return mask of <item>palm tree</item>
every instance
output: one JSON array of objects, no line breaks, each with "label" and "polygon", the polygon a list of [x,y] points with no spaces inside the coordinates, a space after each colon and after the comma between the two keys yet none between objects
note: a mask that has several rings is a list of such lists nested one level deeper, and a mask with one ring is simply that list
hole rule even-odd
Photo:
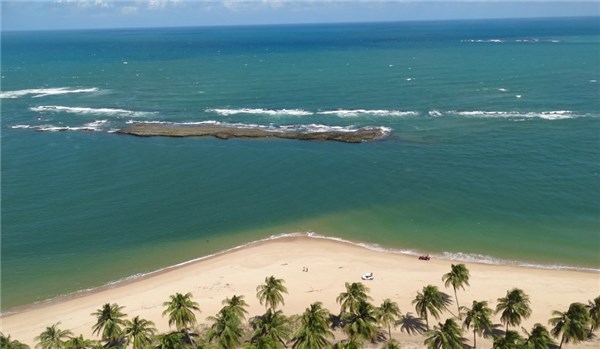
[{"label": "palm tree", "polygon": [[451,271],[448,273],[443,275],[442,279],[444,282],[446,288],[452,285],[454,292],[457,305],[457,308],[459,312],[459,319],[460,317],[460,308],[458,299],[457,294],[457,288],[461,287],[464,291],[464,285],[469,286],[469,271],[464,264],[451,264]]},{"label": "palm tree", "polygon": [[245,347],[245,349],[273,349],[282,348],[282,345],[280,341],[272,337],[268,336],[266,337],[260,337],[254,342]]},{"label": "palm tree", "polygon": [[495,338],[493,344],[492,349],[522,349],[524,341],[522,337],[520,336],[518,332],[514,331],[509,331],[507,330],[504,336],[499,336]]},{"label": "palm tree", "polygon": [[291,348],[296,349],[304,349],[327,348],[331,346],[329,340],[334,338],[333,332],[330,329],[330,323],[329,319],[330,315],[329,311],[322,307],[322,302],[315,302],[309,306],[302,315],[301,320],[301,326],[292,339],[293,343]]},{"label": "palm tree", "polygon": [[131,344],[133,349],[141,349],[145,348],[152,343],[153,338],[157,331],[155,327],[154,322],[143,319],[137,316],[130,321],[126,321],[124,332],[128,345]]},{"label": "palm tree", "polygon": [[284,281],[283,279],[278,279],[273,276],[265,277],[265,284],[257,286],[257,298],[259,299],[261,306],[264,302],[266,309],[276,310],[279,304],[284,305],[283,293],[288,293],[287,288],[283,285]]},{"label": "palm tree", "polygon": [[500,321],[506,325],[506,331],[508,331],[508,325],[515,326],[520,324],[523,318],[527,318],[531,315],[531,311],[529,297],[521,289],[515,288],[510,291],[507,291],[506,297],[498,298],[499,303],[496,308],[496,314],[502,312]]},{"label": "palm tree", "polygon": [[81,335],[78,337],[72,337],[68,340],[65,343],[64,349],[91,349],[96,347],[101,346],[99,342],[94,340],[86,339]]},{"label": "palm tree", "polygon": [[29,345],[24,344],[17,340],[11,340],[10,335],[6,336],[1,332],[0,333],[0,348],[5,349],[30,349]]},{"label": "palm tree", "polygon": [[492,327],[491,317],[493,312],[488,306],[487,301],[473,301],[471,309],[464,306],[460,308],[465,316],[465,318],[462,325],[468,329],[473,328],[473,348],[476,349],[476,335],[482,336],[484,330],[489,331]]},{"label": "palm tree", "polygon": [[163,334],[159,336],[158,340],[158,344],[153,348],[157,349],[182,349],[191,347],[186,343],[185,337],[187,336],[182,332],[177,331]]},{"label": "palm tree", "polygon": [[588,301],[588,305],[587,307],[589,312],[590,318],[590,327],[589,336],[591,337],[593,332],[599,328],[600,326],[600,296],[598,296],[592,301]]},{"label": "palm tree", "polygon": [[587,309],[583,303],[572,303],[566,312],[553,311],[552,314],[555,316],[548,321],[553,327],[550,333],[556,338],[561,337],[561,341],[559,347],[561,349],[563,343],[570,343],[568,342],[578,343],[587,339],[588,335],[587,328],[589,326],[590,316]]},{"label": "palm tree", "polygon": [[349,283],[345,282],[346,291],[341,293],[340,293],[336,300],[341,306],[340,315],[347,311],[349,312],[353,312],[357,309],[359,304],[372,299],[368,296],[369,288],[362,283],[358,282],[353,283]]},{"label": "palm tree", "polygon": [[402,317],[399,307],[397,303],[392,301],[389,298],[384,300],[380,307],[377,309],[378,313],[378,320],[383,326],[387,327],[388,331],[388,339],[392,340],[391,339],[391,329],[392,325],[396,328],[396,322]]},{"label": "palm tree", "polygon": [[245,316],[249,313],[246,309],[248,306],[244,299],[244,296],[233,295],[231,298],[227,298],[221,302],[223,305],[230,310],[238,317],[243,320],[245,320]]},{"label": "palm tree", "polygon": [[401,347],[399,343],[395,340],[394,339],[390,339],[382,345],[381,349],[401,349]]},{"label": "palm tree", "polygon": [[291,334],[291,330],[289,321],[280,310],[274,311],[272,309],[268,309],[265,315],[254,317],[251,322],[254,331],[251,337],[251,342],[259,347],[268,347],[274,349],[281,348],[285,348],[287,342]]},{"label": "palm tree", "polygon": [[526,349],[549,349],[551,345],[554,345],[554,342],[545,326],[544,326],[536,322],[530,334],[525,331],[528,335],[528,337],[523,344]]},{"label": "palm tree", "polygon": [[57,327],[60,323],[59,321],[51,326],[47,327],[39,336],[35,337],[35,340],[38,341],[36,348],[47,349],[60,349],[64,348],[65,342],[67,340],[72,336],[72,332],[69,330],[62,330]]},{"label": "palm tree", "polygon": [[465,340],[462,336],[463,331],[460,326],[456,323],[454,319],[450,318],[443,323],[439,323],[439,326],[434,326],[434,329],[426,332],[425,334],[427,337],[423,343],[426,344],[428,349],[463,349],[463,344]]},{"label": "palm tree", "polygon": [[[235,305],[228,299],[222,303],[226,304],[215,316],[211,316],[206,319],[213,323],[207,333],[207,341],[212,342],[216,339],[218,348],[226,349],[238,347],[241,341],[241,337],[243,336],[242,321],[245,311],[242,307],[237,307],[241,304]],[[244,312],[239,312],[241,308]]]},{"label": "palm tree", "polygon": [[189,328],[197,323],[196,317],[194,311],[201,312],[198,303],[192,300],[192,294],[189,292],[184,295],[179,293],[170,296],[170,301],[164,302],[163,304],[166,308],[161,315],[168,315],[169,321],[168,320],[169,326],[175,325],[177,330],[180,331],[186,332]]},{"label": "palm tree", "polygon": [[425,319],[428,331],[429,330],[428,315],[428,311],[434,318],[439,319],[440,312],[445,306],[442,294],[441,293],[436,286],[428,285],[423,288],[423,292],[417,292],[417,296],[412,302],[418,315]]},{"label": "palm tree", "polygon": [[125,307],[119,306],[115,303],[111,304],[105,303],[102,308],[91,314],[92,315],[97,317],[97,323],[92,328],[94,334],[101,334],[101,340],[106,342],[109,347],[114,345],[122,340],[122,331],[121,327],[125,322],[122,318],[127,315],[120,311]]},{"label": "palm tree", "polygon": [[334,344],[332,349],[361,349],[362,347],[362,342],[357,342],[356,340],[349,338],[350,339],[343,340]]},{"label": "palm tree", "polygon": [[379,329],[377,325],[378,324],[377,317],[377,311],[375,307],[366,301],[361,301],[358,305],[357,309],[353,312],[347,312],[342,315],[342,319],[344,323],[343,330],[351,340],[360,343],[365,340],[374,341],[377,337]]}]

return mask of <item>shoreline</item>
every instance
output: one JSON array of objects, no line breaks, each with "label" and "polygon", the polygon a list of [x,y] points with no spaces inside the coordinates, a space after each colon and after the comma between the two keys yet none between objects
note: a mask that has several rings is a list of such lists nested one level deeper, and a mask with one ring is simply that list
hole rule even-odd
[{"label": "shoreline", "polygon": [[[61,328],[73,330],[74,335],[82,334],[88,338],[97,338],[90,333],[94,318],[90,314],[107,302],[120,304],[129,318],[136,315],[154,321],[160,332],[168,331],[166,319],[162,317],[162,302],[176,292],[191,292],[203,311],[198,317],[199,323],[206,323],[206,317],[215,314],[221,306],[221,300],[234,294],[244,295],[249,305],[250,316],[260,314],[264,309],[255,298],[256,288],[266,276],[273,275],[284,279],[289,290],[283,310],[288,315],[301,313],[311,303],[318,300],[334,313],[340,310],[335,298],[344,288],[344,283],[359,281],[363,272],[375,272],[375,281],[363,281],[370,289],[373,302],[377,306],[385,297],[397,301],[403,313],[415,313],[411,301],[419,289],[428,284],[437,285],[442,292],[453,293],[442,285],[441,276],[449,270],[452,261],[433,258],[429,261],[420,261],[414,256],[375,250],[353,243],[299,234],[294,236],[273,237],[257,241],[109,285],[40,303],[0,316],[2,332],[25,343],[33,344],[33,340],[45,327],[61,320]],[[471,272],[471,287],[459,291],[460,305],[469,305],[472,299],[487,300],[493,309],[498,297],[502,297],[512,287],[522,288],[531,296],[533,316],[523,324],[528,329],[535,322],[546,324],[552,310],[565,310],[572,301],[586,302],[595,297],[600,285],[600,275],[595,272],[541,269],[503,265],[465,263]],[[397,330],[394,335],[419,347],[423,342],[420,336],[409,336]],[[302,272],[304,266],[310,267],[310,272]]]},{"label": "shoreline", "polygon": [[[4,317],[20,313],[87,296],[91,294],[108,290],[144,280],[150,277],[175,270],[234,252],[238,250],[280,240],[291,240],[300,238],[325,240],[357,247],[379,253],[387,253],[395,255],[417,257],[423,253],[413,250],[386,248],[379,245],[365,242],[357,242],[337,237],[321,235],[313,232],[296,232],[294,233],[284,233],[257,240],[252,241],[210,254],[148,272],[136,274],[123,278],[111,281],[99,286],[79,290],[23,305],[19,305],[0,312],[0,320]],[[452,254],[446,252],[442,254],[428,253],[435,260],[455,263],[469,263],[493,266],[503,266],[539,270],[545,270],[568,271],[600,274],[600,269],[560,265],[561,264],[535,264],[522,261],[513,261],[498,259],[491,257],[494,261],[488,261],[483,259],[465,258],[447,258]],[[466,254],[456,253],[462,255]]]}]

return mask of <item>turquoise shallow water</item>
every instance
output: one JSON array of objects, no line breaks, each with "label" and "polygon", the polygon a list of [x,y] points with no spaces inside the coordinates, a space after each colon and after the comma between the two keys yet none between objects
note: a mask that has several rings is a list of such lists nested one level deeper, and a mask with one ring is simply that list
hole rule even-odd
[{"label": "turquoise shallow water", "polygon": [[[600,31],[597,18],[554,20],[522,20],[329,25],[2,33],[2,310],[144,273],[273,235],[308,231],[397,250],[424,252],[465,260],[600,269],[600,89]],[[298,126],[313,128],[378,126],[392,129],[388,139],[374,143],[352,144],[270,140],[244,140],[137,138],[110,133],[130,122],[208,122]]]}]

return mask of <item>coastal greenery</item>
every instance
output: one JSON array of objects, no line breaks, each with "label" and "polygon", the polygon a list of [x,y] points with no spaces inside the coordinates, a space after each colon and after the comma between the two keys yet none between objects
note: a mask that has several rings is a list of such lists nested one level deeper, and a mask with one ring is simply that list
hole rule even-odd
[{"label": "coastal greenery", "polygon": [[[223,306],[216,314],[208,316],[204,325],[198,325],[197,316],[202,311],[191,293],[176,293],[163,303],[162,316],[167,318],[169,326],[176,329],[162,334],[157,331],[155,323],[136,315],[130,319],[123,311],[125,307],[114,303],[106,303],[90,315],[96,320],[91,329],[97,339],[88,339],[60,327],[60,322],[50,325],[35,338],[37,349],[277,349],[355,349],[366,348],[398,349],[403,346],[393,337],[392,328],[398,327],[409,335],[424,335],[423,344],[429,349],[463,349],[468,347],[465,335],[471,331],[473,335],[472,348],[477,348],[477,337],[492,337],[492,349],[546,349],[561,348],[566,343],[578,344],[593,337],[599,326],[600,296],[585,303],[573,302],[566,311],[555,310],[548,322],[550,329],[536,322],[530,332],[523,328],[521,333],[515,328],[531,315],[529,295],[517,288],[507,291],[506,296],[498,298],[495,313],[485,301],[473,300],[471,307],[458,306],[456,290],[468,284],[469,272],[461,263],[442,277],[446,286],[452,286],[459,312],[455,315],[447,308],[452,302],[451,297],[440,291],[436,286],[428,285],[418,292],[412,303],[419,318],[401,312],[397,303],[390,299],[384,299],[380,306],[375,306],[368,287],[360,282],[348,283],[336,299],[340,307],[340,315],[333,314],[319,302],[311,303],[301,315],[286,315],[279,307],[284,306],[284,294],[288,293],[284,280],[270,275],[256,290],[256,296],[261,305],[265,305],[265,312],[247,318],[249,306],[243,295],[234,295],[221,301]],[[0,332],[0,349],[29,349],[29,346]],[[429,328],[429,316],[439,319],[446,312],[446,320]],[[500,324],[493,324],[493,314],[499,314]]]},{"label": "coastal greenery", "polygon": [[446,287],[452,286],[454,291],[457,307],[459,319],[461,317],[460,312],[460,308],[457,293],[457,289],[461,287],[464,291],[464,285],[469,286],[469,278],[470,276],[469,271],[464,264],[451,264],[451,271],[448,273],[443,275],[442,279]]},{"label": "coastal greenery", "polygon": [[521,324],[522,320],[528,318],[531,314],[531,312],[529,296],[524,293],[521,289],[515,288],[510,291],[508,291],[505,297],[498,298],[498,304],[496,308],[496,313],[501,313],[501,322],[506,325],[506,330],[508,333],[508,325],[517,326]]},{"label": "coastal greenery", "polygon": [[445,306],[444,302],[444,298],[442,294],[435,285],[428,285],[423,288],[422,292],[417,292],[417,295],[411,304],[415,305],[415,310],[419,316],[425,319],[427,330],[429,330],[429,319],[428,314],[431,314],[435,319],[439,319],[441,313]]},{"label": "coastal greenery", "polygon": [[471,308],[461,307],[460,309],[464,315],[463,328],[464,326],[467,330],[473,328],[473,348],[475,349],[477,344],[477,335],[482,336],[486,330],[486,332],[490,332],[492,328],[491,315],[492,317],[492,309],[489,308],[487,301],[478,301],[474,300]]}]

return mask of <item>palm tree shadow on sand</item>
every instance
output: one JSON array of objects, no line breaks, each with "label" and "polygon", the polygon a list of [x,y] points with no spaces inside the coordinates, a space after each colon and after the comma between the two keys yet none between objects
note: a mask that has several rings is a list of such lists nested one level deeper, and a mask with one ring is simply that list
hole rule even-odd
[{"label": "palm tree shadow on sand", "polygon": [[494,338],[504,336],[506,332],[504,330],[504,326],[501,324],[493,324],[491,329],[484,329],[483,333],[483,337],[488,338]]},{"label": "palm tree shadow on sand", "polygon": [[332,330],[334,330],[341,329],[343,325],[343,322],[340,315],[330,314],[329,319],[331,325],[330,326]]},{"label": "palm tree shadow on sand", "polygon": [[453,313],[449,308],[453,303],[453,301],[452,296],[451,296],[444,292],[440,292],[442,299],[442,303],[444,307],[449,313],[455,317],[459,317]]},{"label": "palm tree shadow on sand", "polygon": [[424,333],[427,329],[425,322],[421,318],[413,316],[410,312],[404,315],[401,320],[397,321],[396,324],[400,327],[401,331],[403,331],[410,335],[416,335]]}]

